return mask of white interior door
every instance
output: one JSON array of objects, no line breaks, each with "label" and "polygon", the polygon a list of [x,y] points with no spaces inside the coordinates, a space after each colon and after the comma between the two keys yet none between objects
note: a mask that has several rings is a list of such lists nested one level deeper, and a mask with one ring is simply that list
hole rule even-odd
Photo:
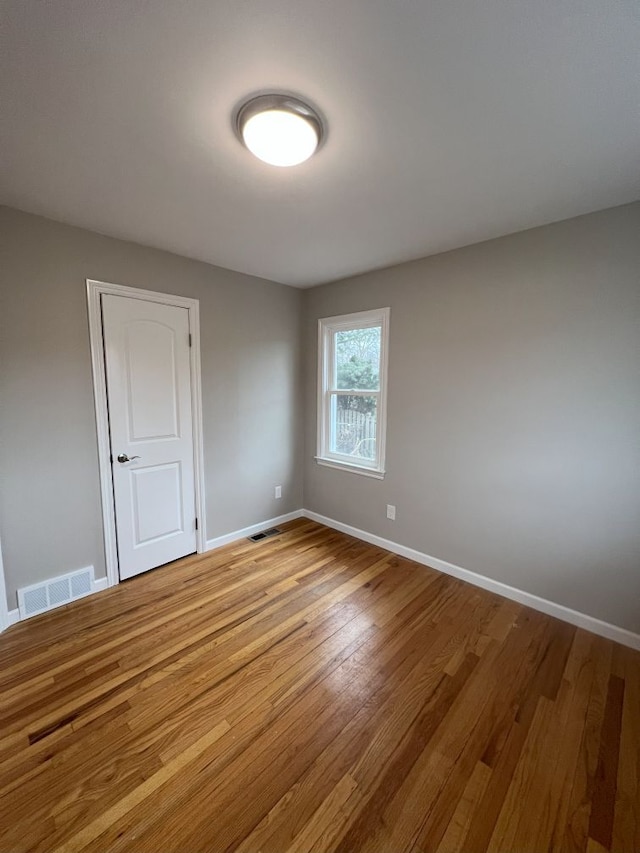
[{"label": "white interior door", "polygon": [[116,522],[120,578],[125,579],[196,551],[194,463],[190,376],[189,318],[187,309],[128,297],[103,294],[101,298]]}]

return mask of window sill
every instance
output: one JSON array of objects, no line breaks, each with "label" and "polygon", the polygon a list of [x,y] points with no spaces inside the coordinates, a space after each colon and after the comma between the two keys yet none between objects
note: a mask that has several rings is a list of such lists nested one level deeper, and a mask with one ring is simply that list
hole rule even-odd
[{"label": "window sill", "polygon": [[385,471],[368,468],[331,459],[316,456],[315,459],[318,465],[354,473],[368,477],[378,479],[384,479],[385,475]]}]

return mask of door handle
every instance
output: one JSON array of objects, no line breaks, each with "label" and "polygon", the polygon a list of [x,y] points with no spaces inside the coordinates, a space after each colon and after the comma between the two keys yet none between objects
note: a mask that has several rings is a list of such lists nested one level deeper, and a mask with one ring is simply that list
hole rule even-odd
[{"label": "door handle", "polygon": [[141,458],[140,456],[135,455],[131,457],[130,458],[127,454],[121,453],[117,456],[117,461],[120,463],[124,463],[132,461]]}]

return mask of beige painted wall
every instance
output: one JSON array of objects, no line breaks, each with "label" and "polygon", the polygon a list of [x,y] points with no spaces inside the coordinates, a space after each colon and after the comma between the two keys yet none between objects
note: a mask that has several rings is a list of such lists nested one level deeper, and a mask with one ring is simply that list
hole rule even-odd
[{"label": "beige painted wall", "polygon": [[[85,283],[86,277],[200,299],[203,405],[208,539],[298,508],[302,505],[301,458],[300,314],[304,294],[294,289],[0,207],[0,383],[0,528],[10,610],[16,606],[16,588],[93,563],[98,577],[105,573]],[[283,499],[273,500],[273,486],[283,485]]]},{"label": "beige painted wall", "polygon": [[[304,484],[306,508],[634,631],[640,632],[640,203],[563,222],[314,289],[307,293],[305,322],[307,411]],[[385,306],[391,306],[387,475],[382,482],[315,464],[317,318]],[[397,521],[386,520],[386,503],[397,505]]]}]

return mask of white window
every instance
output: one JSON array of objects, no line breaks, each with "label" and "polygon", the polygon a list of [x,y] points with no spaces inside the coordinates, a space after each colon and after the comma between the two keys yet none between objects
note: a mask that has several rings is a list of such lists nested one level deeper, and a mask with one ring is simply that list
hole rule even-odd
[{"label": "white window", "polygon": [[319,320],[319,382],[317,463],[380,478],[384,476],[388,336],[390,309],[385,308]]}]

